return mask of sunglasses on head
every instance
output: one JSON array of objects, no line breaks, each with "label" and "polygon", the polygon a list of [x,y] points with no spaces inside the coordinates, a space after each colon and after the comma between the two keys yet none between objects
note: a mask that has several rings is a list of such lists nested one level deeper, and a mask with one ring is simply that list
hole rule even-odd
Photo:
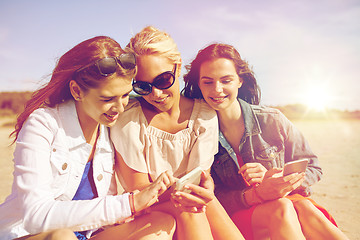
[{"label": "sunglasses on head", "polygon": [[136,66],[136,58],[134,54],[132,53],[124,53],[117,57],[106,57],[98,60],[77,70],[76,70],[75,74],[77,74],[86,69],[95,66],[97,67],[99,73],[103,76],[109,76],[116,72],[119,63],[122,68],[127,69],[134,69]]},{"label": "sunglasses on head", "polygon": [[177,65],[176,63],[175,66],[174,71],[167,71],[162,73],[156,77],[154,79],[152,83],[141,81],[134,80],[132,84],[134,92],[135,92],[140,95],[147,95],[151,93],[152,91],[152,87],[156,87],[158,89],[167,89],[171,87],[174,83],[175,81],[175,77]]}]

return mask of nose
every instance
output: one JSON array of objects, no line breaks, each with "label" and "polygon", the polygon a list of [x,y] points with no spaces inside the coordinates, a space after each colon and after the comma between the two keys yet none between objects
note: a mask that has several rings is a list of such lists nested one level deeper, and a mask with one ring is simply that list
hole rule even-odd
[{"label": "nose", "polygon": [[152,90],[151,94],[155,97],[160,97],[162,94],[163,93],[162,90],[155,87],[153,87]]},{"label": "nose", "polygon": [[114,111],[118,111],[120,113],[124,112],[125,106],[126,106],[128,102],[128,98],[125,98],[119,97],[118,101],[116,101],[115,105],[112,107],[114,107]]},{"label": "nose", "polygon": [[217,92],[221,92],[222,90],[222,84],[218,81],[216,81],[215,84],[215,91]]}]

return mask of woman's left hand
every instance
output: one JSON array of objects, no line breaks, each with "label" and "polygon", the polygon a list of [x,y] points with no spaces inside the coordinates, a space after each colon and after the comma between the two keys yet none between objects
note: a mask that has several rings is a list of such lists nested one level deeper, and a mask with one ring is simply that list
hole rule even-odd
[{"label": "woman's left hand", "polygon": [[183,211],[192,212],[204,212],[206,208],[206,204],[215,198],[214,193],[214,184],[212,178],[208,172],[203,171],[201,175],[201,180],[199,186],[192,184],[186,184],[184,188],[190,191],[190,193],[182,191],[175,191],[172,195],[171,200],[176,207]]},{"label": "woman's left hand", "polygon": [[262,182],[266,172],[267,172],[267,169],[260,163],[246,163],[239,169],[238,173],[242,175],[245,180],[250,185],[254,185],[259,184]]}]

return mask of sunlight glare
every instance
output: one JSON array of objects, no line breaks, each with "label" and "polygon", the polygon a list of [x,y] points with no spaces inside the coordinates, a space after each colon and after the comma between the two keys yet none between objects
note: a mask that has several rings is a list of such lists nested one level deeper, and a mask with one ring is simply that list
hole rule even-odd
[{"label": "sunlight glare", "polygon": [[325,88],[320,86],[312,86],[309,90],[306,95],[306,99],[305,100],[306,104],[309,108],[310,109],[318,111],[325,111],[330,105],[331,96],[329,91]]}]

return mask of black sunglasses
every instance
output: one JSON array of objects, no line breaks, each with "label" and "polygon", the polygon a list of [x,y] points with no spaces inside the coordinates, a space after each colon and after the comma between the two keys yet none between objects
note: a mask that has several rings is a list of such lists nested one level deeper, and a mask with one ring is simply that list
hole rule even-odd
[{"label": "black sunglasses", "polygon": [[152,91],[152,87],[155,87],[159,89],[167,89],[171,87],[174,83],[175,81],[175,77],[177,65],[176,63],[175,66],[174,71],[167,71],[162,73],[156,77],[154,79],[152,83],[142,81],[138,81],[134,80],[132,84],[133,88],[133,89],[137,94],[142,95],[147,95],[151,93]]},{"label": "black sunglasses", "polygon": [[117,62],[118,63],[125,69],[134,69],[136,66],[136,58],[134,54],[132,53],[124,53],[117,57],[106,57],[98,60],[93,63],[92,63],[80,68],[80,69],[76,70],[75,74],[77,74],[86,69],[95,66],[97,67],[99,73],[103,76],[109,76],[116,72],[118,66]]}]

